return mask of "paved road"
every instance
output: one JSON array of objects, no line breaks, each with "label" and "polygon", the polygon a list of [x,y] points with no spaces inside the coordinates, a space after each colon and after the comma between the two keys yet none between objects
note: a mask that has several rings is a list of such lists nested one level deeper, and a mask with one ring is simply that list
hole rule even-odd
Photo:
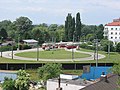
[{"label": "paved road", "polygon": [[[91,57],[79,58],[75,58],[74,60],[70,59],[40,59],[39,57],[39,61],[57,61],[55,62],[64,61],[81,61],[94,60],[94,53],[90,52],[79,51],[75,49],[73,49],[73,51],[76,52],[80,53],[89,54],[90,56]],[[35,58],[29,58],[17,56],[14,54],[24,52],[37,51],[37,48],[34,49],[24,50],[13,51],[13,57],[14,59],[25,60],[30,60],[34,61],[38,59]],[[12,58],[12,51],[7,51],[2,53],[4,54],[2,56],[6,58]],[[105,55],[99,54],[98,55],[98,59],[106,58],[105,57]],[[72,50],[72,49],[64,49],[71,52]],[[42,51],[44,50],[40,48],[39,50]]]}]

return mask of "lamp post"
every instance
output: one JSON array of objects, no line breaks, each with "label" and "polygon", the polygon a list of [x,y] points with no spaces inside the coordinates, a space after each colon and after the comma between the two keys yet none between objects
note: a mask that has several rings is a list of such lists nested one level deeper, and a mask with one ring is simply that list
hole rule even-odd
[{"label": "lamp post", "polygon": [[98,65],[98,39],[94,39],[94,44],[95,48],[94,55],[94,60],[96,60],[96,68]]},{"label": "lamp post", "polygon": [[2,41],[3,37],[1,37],[1,58],[2,56]]},{"label": "lamp post", "polygon": [[38,45],[39,41],[39,37],[38,39],[37,48],[37,61],[39,61],[39,43]]},{"label": "lamp post", "polygon": [[73,37],[72,48],[72,61],[74,61],[74,49],[73,51],[74,45],[74,35],[75,31],[74,30]]},{"label": "lamp post", "polygon": [[12,60],[13,58],[13,39],[12,41]]},{"label": "lamp post", "polygon": [[96,39],[96,52],[97,56],[96,63],[96,68],[98,65],[98,39]]},{"label": "lamp post", "polygon": [[19,42],[20,34],[18,34],[18,49],[16,50],[19,50]]}]

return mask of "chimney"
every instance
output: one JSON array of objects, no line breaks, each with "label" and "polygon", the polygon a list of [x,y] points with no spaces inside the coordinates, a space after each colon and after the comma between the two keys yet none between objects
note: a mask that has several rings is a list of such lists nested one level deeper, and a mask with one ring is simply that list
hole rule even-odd
[{"label": "chimney", "polygon": [[107,77],[107,75],[105,75],[105,72],[102,72],[102,74],[100,78],[100,81],[108,82]]},{"label": "chimney", "polygon": [[55,89],[58,90],[62,90],[62,88],[60,86],[61,80],[59,75],[58,80],[58,88]]}]

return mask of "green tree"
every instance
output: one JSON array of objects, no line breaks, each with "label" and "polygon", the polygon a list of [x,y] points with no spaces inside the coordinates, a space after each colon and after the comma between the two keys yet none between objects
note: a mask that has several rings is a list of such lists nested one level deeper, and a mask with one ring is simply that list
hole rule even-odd
[{"label": "green tree", "polygon": [[116,51],[120,53],[120,41],[116,46]]},{"label": "green tree", "polygon": [[66,16],[65,27],[65,40],[68,41],[72,41],[73,40],[73,36],[75,25],[74,27],[75,23],[75,19],[73,18],[72,17],[70,13],[69,12],[67,18]]},{"label": "green tree", "polygon": [[92,34],[87,34],[86,36],[86,40],[89,41],[93,41],[94,39],[94,35]]},{"label": "green tree", "polygon": [[118,78],[117,83],[119,86],[120,89],[120,62],[119,62],[115,64],[114,64],[112,68],[111,69],[111,70],[113,73],[118,75]]},{"label": "green tree", "polygon": [[62,67],[61,64],[58,64],[52,63],[50,64],[46,64],[42,67],[40,67],[38,68],[38,72],[40,79],[43,79],[41,80],[46,81],[51,78],[55,78],[58,77],[61,72]]},{"label": "green tree", "polygon": [[103,33],[104,35],[103,29],[104,31],[104,27],[101,23],[97,28],[96,34],[97,38],[101,40],[102,38],[103,40]]},{"label": "green tree", "polygon": [[0,36],[4,38],[2,39],[6,39],[8,36],[8,35],[5,29],[3,28],[1,28],[0,32]]},{"label": "green tree", "polygon": [[107,53],[108,51],[108,45],[110,45],[110,52],[115,51],[115,49],[113,45],[113,42],[108,40],[102,39],[104,40],[100,40],[102,41],[100,42],[102,50],[106,51]]},{"label": "green tree", "polygon": [[17,74],[18,77],[17,78],[15,81],[15,86],[17,89],[15,90],[29,90],[29,86],[30,78],[28,72],[27,74],[25,70],[19,70]]},{"label": "green tree", "polygon": [[15,81],[13,79],[5,77],[4,82],[2,85],[3,90],[16,90],[15,85]]},{"label": "green tree", "polygon": [[32,29],[32,22],[29,18],[25,17],[20,17],[15,20],[17,21],[14,21],[15,26],[16,26],[18,31],[16,32],[20,34],[21,39],[25,39],[24,34],[30,30]]},{"label": "green tree", "polygon": [[49,33],[45,27],[36,27],[32,29],[33,38],[37,40],[39,39],[39,42],[40,44],[46,41],[48,41],[48,40],[50,37]]},{"label": "green tree", "polygon": [[76,15],[76,34],[77,42],[81,36],[81,22],[80,15],[79,11]]}]

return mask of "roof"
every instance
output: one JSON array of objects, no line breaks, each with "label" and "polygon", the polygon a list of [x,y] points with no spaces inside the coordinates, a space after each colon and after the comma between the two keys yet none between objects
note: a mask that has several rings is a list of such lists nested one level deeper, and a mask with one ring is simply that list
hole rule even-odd
[{"label": "roof", "polygon": [[[83,86],[87,86],[94,83],[95,82],[93,82],[86,80],[87,83],[84,83],[84,79],[79,79],[81,78],[72,80],[65,79],[61,79],[61,83],[65,83],[69,84],[78,85],[79,87],[79,85]],[[58,82],[58,79],[56,78],[52,79],[50,79],[47,81]]]},{"label": "roof", "polygon": [[105,26],[120,26],[120,21],[118,22],[114,22],[106,24]]},{"label": "roof", "polygon": [[117,75],[113,75],[108,78],[108,82],[103,81],[99,81],[95,83],[85,87],[79,90],[117,90],[117,82],[118,76]]},{"label": "roof", "polygon": [[27,43],[32,42],[37,42],[35,43],[39,42],[33,39],[29,39],[27,40],[22,40],[25,42],[29,42]]}]

